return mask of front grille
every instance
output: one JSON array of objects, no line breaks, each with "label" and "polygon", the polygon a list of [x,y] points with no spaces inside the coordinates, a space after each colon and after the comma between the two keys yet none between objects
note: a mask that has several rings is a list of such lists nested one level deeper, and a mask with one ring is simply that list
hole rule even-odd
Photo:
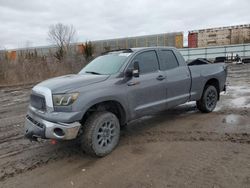
[{"label": "front grille", "polygon": [[35,125],[43,129],[44,127],[44,125],[43,124],[38,122],[28,115],[26,115],[26,118],[30,121]]},{"label": "front grille", "polygon": [[31,94],[30,98],[30,102],[31,106],[37,109],[42,111],[46,111],[46,106],[45,97],[43,96],[32,94]]}]

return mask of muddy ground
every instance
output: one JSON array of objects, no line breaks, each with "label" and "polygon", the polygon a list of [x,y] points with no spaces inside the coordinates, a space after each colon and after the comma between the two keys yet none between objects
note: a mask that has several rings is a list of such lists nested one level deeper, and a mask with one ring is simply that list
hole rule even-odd
[{"label": "muddy ground", "polygon": [[78,146],[73,142],[63,142],[52,145],[49,140],[38,143],[24,139],[23,134],[24,120],[30,93],[31,85],[16,87],[7,87],[1,88],[0,95],[0,187],[110,187],[214,187],[250,187],[250,64],[248,65],[235,65],[229,67],[228,90],[226,94],[222,93],[220,102],[214,112],[207,114],[200,113],[196,108],[194,103],[188,103],[169,111],[162,112],[156,115],[145,117],[129,124],[122,134],[119,145],[113,153],[103,158],[93,158],[83,154]]}]

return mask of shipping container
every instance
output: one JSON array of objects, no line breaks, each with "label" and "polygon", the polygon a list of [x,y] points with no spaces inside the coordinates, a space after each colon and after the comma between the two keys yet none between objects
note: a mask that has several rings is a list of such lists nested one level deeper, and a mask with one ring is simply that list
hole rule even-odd
[{"label": "shipping container", "polygon": [[175,38],[175,47],[178,48],[183,48],[183,35],[176,35]]},{"label": "shipping container", "polygon": [[117,49],[130,48],[140,47],[161,46],[170,46],[180,48],[184,47],[183,46],[183,33],[181,32],[178,32],[174,33],[166,33],[153,35],[149,35],[132,37],[113,39],[103,40],[97,41],[93,41],[93,44],[95,44],[95,48],[98,52],[98,54],[100,50],[100,53],[104,51]]},{"label": "shipping container", "polygon": [[147,37],[146,44],[147,47],[150,47],[157,46],[157,36],[158,35],[154,36]]},{"label": "shipping container", "polygon": [[13,61],[17,60],[16,59],[16,51],[9,51],[8,50],[7,55],[8,60]]},{"label": "shipping container", "polygon": [[83,44],[79,44],[78,46],[77,44],[77,51],[79,54],[83,54],[84,52],[84,45]]},{"label": "shipping container", "polygon": [[117,48],[120,49],[125,49],[126,47],[126,40],[124,39],[120,39],[116,42],[118,43]]},{"label": "shipping container", "polygon": [[93,42],[92,43],[94,50],[94,54],[100,54],[103,50],[102,45],[98,44],[100,43]]},{"label": "shipping container", "polygon": [[173,34],[166,34],[166,46],[175,47],[175,35]]},{"label": "shipping container", "polygon": [[189,31],[188,38],[188,47],[191,48],[197,48],[198,40],[198,34],[196,33],[190,33]]},{"label": "shipping container", "polygon": [[111,50],[117,49],[117,40],[108,40],[107,43],[108,41],[108,46],[109,46]]},{"label": "shipping container", "polygon": [[10,60],[15,61],[16,59],[16,51],[11,51],[10,56]]},{"label": "shipping container", "polygon": [[164,46],[164,35],[158,35],[157,38],[157,45],[160,46]]},{"label": "shipping container", "polygon": [[127,41],[127,46],[128,48],[132,48],[136,47],[136,39],[134,38],[128,38]]},{"label": "shipping container", "polygon": [[246,25],[241,25],[225,27],[214,28],[198,30],[196,31],[190,31],[189,34],[189,38],[188,43],[189,43],[188,47],[194,47],[192,38],[191,34],[197,33],[197,43],[196,47],[202,47],[217,46],[234,44],[238,44],[249,43],[250,41],[250,24],[244,24]]},{"label": "shipping container", "polygon": [[[91,41],[93,45],[94,49],[94,55],[98,55],[106,51],[118,49],[131,48],[139,47],[162,46],[170,46],[180,48],[184,47],[183,46],[183,33],[181,32],[176,32],[174,33],[164,33],[152,35],[148,35],[122,38],[112,39],[101,40]],[[42,47],[22,49],[18,49],[16,53],[17,53],[16,56],[13,52],[13,56],[12,54],[7,55],[13,59],[15,59],[15,56],[19,57],[20,56],[25,57],[27,54],[32,56],[32,53],[41,56],[45,57],[46,56],[54,56],[58,49],[54,46],[46,46]],[[83,54],[84,43],[76,43],[71,45],[71,49],[73,53],[79,54]]]},{"label": "shipping container", "polygon": [[145,47],[146,45],[146,38],[142,37],[137,37],[136,42],[136,46],[134,47]]}]

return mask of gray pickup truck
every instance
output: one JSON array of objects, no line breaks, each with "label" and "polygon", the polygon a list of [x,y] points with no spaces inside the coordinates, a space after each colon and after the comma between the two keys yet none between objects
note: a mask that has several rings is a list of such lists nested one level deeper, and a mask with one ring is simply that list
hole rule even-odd
[{"label": "gray pickup truck", "polygon": [[76,139],[80,141],[81,147],[86,153],[98,156],[104,156],[111,152],[117,145],[120,137],[120,127],[125,125],[132,120],[138,119],[143,116],[174,107],[189,101],[196,101],[198,110],[207,113],[213,111],[220,96],[220,92],[224,90],[227,73],[227,68],[224,63],[187,66],[186,62],[177,49],[168,47],[153,47],[148,48],[135,48],[109,52],[96,58],[82,69],[78,74],[68,75],[50,79],[42,82],[35,86],[32,90],[25,126],[25,134],[27,138],[34,140],[38,138],[45,139],[67,140]]}]

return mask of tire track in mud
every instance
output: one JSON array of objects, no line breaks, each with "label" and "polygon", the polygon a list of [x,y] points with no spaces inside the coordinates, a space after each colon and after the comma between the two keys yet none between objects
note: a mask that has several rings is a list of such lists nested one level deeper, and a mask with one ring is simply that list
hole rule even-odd
[{"label": "tire track in mud", "polygon": [[[84,156],[79,146],[77,146],[75,142],[64,142],[54,147],[50,145],[45,145],[49,143],[46,141],[43,143],[35,143],[35,146],[31,143],[24,148],[18,149],[9,154],[1,155],[0,159],[7,158],[13,156],[19,160],[13,159],[1,165],[0,180],[1,181],[14,176],[21,173],[31,170],[46,164],[50,162],[55,161],[69,157],[80,155]],[[159,142],[228,142],[246,144],[250,144],[250,134],[246,133],[229,133],[221,134],[214,132],[208,132],[192,131],[188,132],[172,131],[145,131],[141,133],[128,134],[123,132],[121,138],[120,146],[127,145],[132,145],[152,143]],[[21,155],[18,158],[17,155]]]},{"label": "tire track in mud", "polygon": [[0,157],[1,160],[8,158],[0,167],[0,182],[6,179],[14,176],[18,174],[23,173],[27,171],[32,170],[36,168],[46,164],[49,162],[54,161],[72,156],[78,155],[82,155],[82,152],[80,152],[80,148],[74,144],[70,143],[65,143],[59,144],[56,146],[48,145],[48,142],[44,143],[37,143],[34,145],[32,144],[26,147],[19,150],[14,151],[4,156],[2,154]]},{"label": "tire track in mud", "polygon": [[[30,87],[26,88],[5,88],[0,92],[1,104],[8,104],[10,101],[14,103],[0,108],[0,182],[14,176],[58,160],[69,157],[79,156],[86,157],[81,151],[80,147],[75,145],[75,142],[63,142],[56,145],[50,145],[48,141],[44,141],[40,143],[34,143],[24,139],[23,134],[24,119],[25,115]],[[146,129],[140,129],[140,130],[131,128],[131,129],[122,131],[120,143],[118,147],[121,146],[162,142],[227,142],[239,144],[250,144],[250,133],[223,133],[199,131],[181,131],[155,130],[154,128]],[[227,115],[233,113],[248,116],[250,112],[249,109],[226,109],[213,113],[218,114]],[[169,114],[173,114],[177,117],[188,110],[184,108],[173,109]],[[202,161],[206,156],[205,154],[200,156],[199,160]],[[191,112],[197,108],[193,106],[189,107]],[[192,167],[196,170],[196,162],[193,162]],[[235,82],[234,73],[229,74]],[[183,173],[177,171],[177,175],[183,176]],[[183,167],[183,171],[187,172],[191,169],[184,170],[188,167]],[[20,100],[14,101],[12,100],[20,96]],[[156,124],[158,123],[154,120],[149,120]],[[249,79],[244,75],[243,80]],[[237,67],[236,70],[240,70],[242,69]],[[233,68],[231,71],[237,72]]]},{"label": "tire track in mud", "polygon": [[156,130],[153,130],[149,131],[144,131],[141,133],[137,133],[130,135],[122,135],[122,137],[126,137],[127,138],[122,138],[121,145],[136,144],[141,144],[157,142],[166,142],[183,141],[188,142],[197,141],[204,142],[208,141],[213,142],[230,142],[235,143],[250,144],[250,133],[225,133],[223,134],[215,132],[211,132],[191,131],[174,131]]}]

